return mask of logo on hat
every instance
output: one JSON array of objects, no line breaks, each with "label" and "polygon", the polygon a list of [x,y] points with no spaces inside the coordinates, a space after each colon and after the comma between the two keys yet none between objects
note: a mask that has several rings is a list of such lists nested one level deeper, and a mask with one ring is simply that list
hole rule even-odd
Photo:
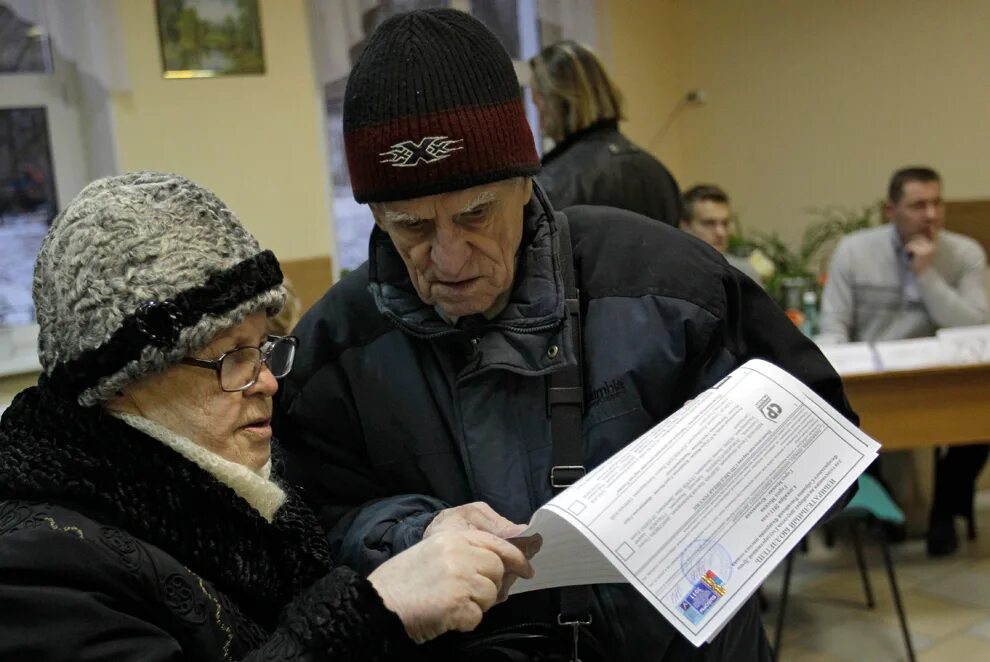
[{"label": "logo on hat", "polygon": [[423,138],[419,141],[406,140],[392,145],[388,150],[378,155],[384,157],[379,163],[389,164],[395,167],[413,167],[423,163],[433,163],[449,157],[453,152],[463,149],[462,139],[451,139],[447,136],[430,136]]}]

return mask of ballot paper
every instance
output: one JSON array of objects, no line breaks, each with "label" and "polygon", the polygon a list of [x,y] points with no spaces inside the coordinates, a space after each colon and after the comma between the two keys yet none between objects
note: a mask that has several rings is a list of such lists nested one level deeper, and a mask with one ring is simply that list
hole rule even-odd
[{"label": "ballot paper", "polygon": [[839,375],[861,374],[875,372],[879,364],[871,343],[861,342],[854,343],[832,344],[821,344],[819,348]]},{"label": "ballot paper", "polygon": [[696,647],[713,638],[791,550],[876,457],[879,445],[861,432],[812,391],[784,371],[762,360],[750,361],[632,443],[537,511],[524,535],[541,534],[544,545],[532,561],[537,574],[530,580],[517,580],[511,593],[570,585],[629,582]]},{"label": "ballot paper", "polygon": [[923,337],[923,338],[883,341],[873,344],[877,356],[880,369],[885,371],[908,370],[934,367],[943,364],[942,347],[938,339],[934,337]]},{"label": "ballot paper", "polygon": [[936,335],[941,347],[941,360],[947,364],[965,364],[990,363],[990,325],[960,327],[940,329]]}]

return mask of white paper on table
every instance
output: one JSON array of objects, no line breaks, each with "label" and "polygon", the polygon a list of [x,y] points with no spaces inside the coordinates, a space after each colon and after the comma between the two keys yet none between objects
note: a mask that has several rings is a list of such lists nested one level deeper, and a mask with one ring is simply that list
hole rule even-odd
[{"label": "white paper on table", "polygon": [[940,329],[936,335],[941,347],[941,358],[944,363],[953,364],[967,364],[990,363],[990,325],[961,327]]},{"label": "white paper on table", "polygon": [[[780,369],[764,361],[752,360],[633,442],[536,512],[523,535],[541,534],[544,546],[534,559],[535,578],[516,581],[510,593],[578,584],[630,582],[695,646],[712,638],[875,458],[879,447],[812,391]],[[725,590],[722,596],[703,578],[710,572],[709,581]]]},{"label": "white paper on table", "polygon": [[935,337],[875,342],[874,347],[881,370],[888,371],[918,369],[942,365],[942,351],[940,341]]},{"label": "white paper on table", "polygon": [[875,372],[878,368],[878,361],[872,346],[865,342],[856,342],[854,343],[832,344],[821,344],[819,348],[839,375],[861,374]]}]

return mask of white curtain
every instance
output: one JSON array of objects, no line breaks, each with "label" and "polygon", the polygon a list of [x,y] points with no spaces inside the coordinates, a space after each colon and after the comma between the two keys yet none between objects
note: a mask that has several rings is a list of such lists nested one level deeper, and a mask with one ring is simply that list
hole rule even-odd
[{"label": "white curtain", "polygon": [[120,27],[114,0],[1,0],[21,19],[41,27],[49,37],[52,45],[62,58],[74,64],[80,72],[93,78],[107,91],[128,91],[128,80]]},{"label": "white curtain", "polygon": [[[310,28],[318,79],[321,86],[332,85],[331,96],[336,87],[341,87],[351,68],[353,58],[361,43],[383,18],[395,13],[423,6],[447,5],[469,10],[472,0],[359,0],[309,0]],[[540,23],[540,44],[523,44],[523,57],[529,58],[541,47],[561,39],[573,39],[594,48],[598,43],[595,21],[595,0],[480,0],[484,2],[501,2],[520,16],[537,16]]]}]

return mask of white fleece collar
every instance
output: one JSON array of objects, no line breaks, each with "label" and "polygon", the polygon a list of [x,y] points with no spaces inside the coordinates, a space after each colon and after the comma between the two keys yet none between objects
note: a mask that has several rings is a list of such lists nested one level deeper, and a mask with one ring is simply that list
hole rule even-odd
[{"label": "white fleece collar", "polygon": [[267,521],[271,523],[276,512],[286,500],[286,493],[270,479],[271,469],[270,459],[257,473],[240,464],[228,460],[195,443],[191,440],[175,433],[161,425],[143,417],[127,413],[111,412],[115,416],[132,427],[159,441],[212,475],[219,481],[229,487],[259,513]]}]

